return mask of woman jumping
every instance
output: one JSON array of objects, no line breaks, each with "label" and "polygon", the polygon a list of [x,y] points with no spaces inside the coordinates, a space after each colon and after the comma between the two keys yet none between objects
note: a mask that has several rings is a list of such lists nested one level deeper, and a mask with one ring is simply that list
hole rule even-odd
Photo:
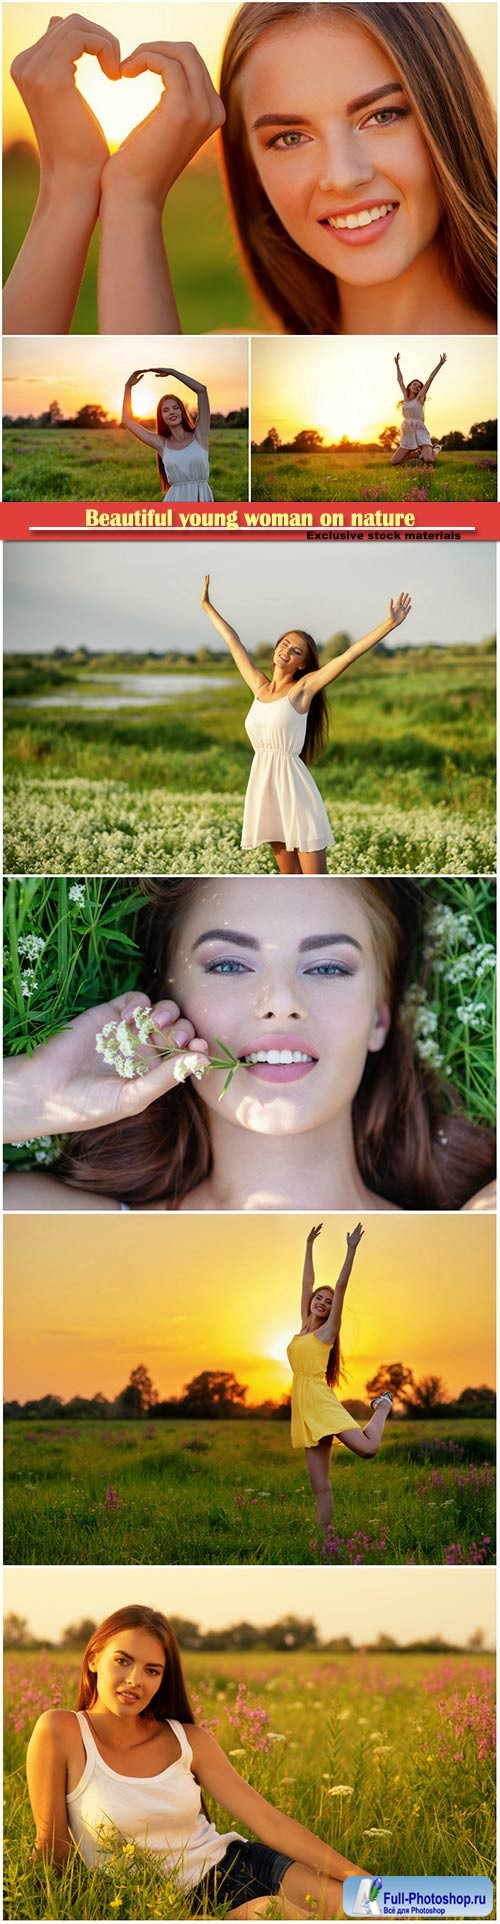
[{"label": "woman jumping", "polygon": [[293,1448],[305,1448],[307,1468],[315,1500],[318,1523],[326,1530],[333,1519],[333,1501],[329,1477],[333,1439],[335,1435],[356,1455],[367,1458],[375,1456],[379,1449],[386,1421],[392,1407],[392,1397],[388,1391],[372,1399],[373,1415],[362,1429],[334,1393],[341,1371],[340,1331],[345,1296],[357,1248],[364,1232],[360,1222],[347,1237],[347,1254],[335,1287],[314,1288],[313,1244],[323,1228],[321,1223],[311,1229],[307,1238],[302,1282],[301,1329],[291,1340],[287,1352],[293,1374],[291,1439]]},{"label": "woman jumping", "polygon": [[434,467],[436,452],[424,420],[424,405],[431,384],[448,357],[443,353],[424,384],[417,378],[405,385],[400,365],[400,357],[398,352],[395,358],[398,382],[403,395],[403,401],[398,404],[402,409],[403,419],[399,447],[391,457],[391,465],[401,465],[412,453],[420,456],[425,465]]},{"label": "woman jumping", "polygon": [[310,633],[291,629],[280,637],[273,652],[271,677],[256,667],[238,635],[211,603],[209,592],[210,576],[205,577],[201,604],[231,652],[235,665],[255,697],[244,725],[255,753],[246,795],[241,847],[248,850],[269,842],[281,874],[326,874],[326,849],[334,840],[322,799],[307,766],[325,745],[328,731],[328,714],[324,692],[356,659],[366,653],[404,621],[412,608],[409,594],[403,593],[390,603],[387,620],[340,655],[320,666],[318,650]]},{"label": "woman jumping", "polygon": [[[134,371],[126,382],[122,410],[122,425],[156,452],[159,477],[165,501],[211,501],[215,498],[208,483],[209,461],[210,405],[207,388],[173,367]],[[134,417],[131,400],[132,390],[147,371],[159,377],[171,376],[193,391],[198,396],[198,414],[193,420],[182,400],[172,393],[163,394],[157,406],[157,429],[155,433]]]}]

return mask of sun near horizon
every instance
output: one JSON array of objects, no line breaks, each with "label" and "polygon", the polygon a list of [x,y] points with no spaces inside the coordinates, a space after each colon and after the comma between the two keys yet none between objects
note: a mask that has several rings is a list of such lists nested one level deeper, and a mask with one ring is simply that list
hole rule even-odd
[{"label": "sun near horizon", "polygon": [[[44,1394],[116,1397],[139,1362],[145,1363],[162,1399],[180,1394],[186,1382],[203,1369],[231,1370],[248,1388],[248,1403],[279,1399],[291,1386],[285,1346],[300,1325],[300,1289],[305,1240],[311,1221],[303,1216],[246,1216],[243,1235],[240,1217],[172,1215],[86,1216],[48,1216],[9,1216],[5,1225],[5,1394],[22,1402]],[[417,1378],[430,1373],[442,1376],[449,1396],[472,1384],[492,1383],[494,1307],[494,1220],[488,1215],[431,1218],[376,1214],[366,1216],[364,1237],[357,1255],[343,1313],[342,1342],[347,1374],[340,1391],[345,1398],[364,1396],[366,1382],[382,1362],[404,1361]],[[343,1262],[350,1217],[329,1216],[315,1248],[316,1282],[334,1283]]]}]

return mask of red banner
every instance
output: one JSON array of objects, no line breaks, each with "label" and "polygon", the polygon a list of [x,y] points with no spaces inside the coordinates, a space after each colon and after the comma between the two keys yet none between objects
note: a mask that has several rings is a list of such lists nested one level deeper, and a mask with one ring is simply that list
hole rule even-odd
[{"label": "red banner", "polygon": [[188,539],[246,537],[250,542],[252,538],[319,540],[406,540],[411,539],[500,540],[500,507],[499,503],[385,503],[202,503],[198,504],[74,503],[15,502],[0,506],[0,536],[7,540],[91,539],[135,536],[148,539],[175,537]]}]

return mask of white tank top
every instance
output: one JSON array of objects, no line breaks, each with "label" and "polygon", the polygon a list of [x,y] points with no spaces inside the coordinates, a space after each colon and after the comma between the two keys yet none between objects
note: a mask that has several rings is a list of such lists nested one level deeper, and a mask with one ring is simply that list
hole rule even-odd
[{"label": "white tank top", "polygon": [[166,1876],[175,1874],[182,1889],[190,1891],[214,1865],[219,1864],[231,1840],[244,1841],[236,1831],[220,1835],[201,1809],[201,1791],[192,1771],[192,1752],[183,1726],[175,1720],[168,1720],[180,1747],[180,1757],[157,1775],[140,1778],[118,1774],[102,1758],[84,1713],[76,1711],[86,1755],[85,1768],[77,1786],[66,1798],[70,1832],[88,1866],[106,1867],[106,1857],[121,1844],[134,1842],[156,1855]]}]

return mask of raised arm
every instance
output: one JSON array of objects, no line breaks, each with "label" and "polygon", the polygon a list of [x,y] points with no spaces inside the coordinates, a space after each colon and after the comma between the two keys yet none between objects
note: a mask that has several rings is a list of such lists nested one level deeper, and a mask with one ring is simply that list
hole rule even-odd
[{"label": "raised arm", "polygon": [[331,1345],[340,1331],[346,1291],[352,1270],[356,1251],[364,1232],[361,1223],[358,1223],[353,1231],[347,1234],[347,1253],[334,1290],[331,1309],[328,1317],[315,1332],[320,1341]]},{"label": "raised arm", "polygon": [[406,388],[400,365],[400,357],[398,352],[395,357],[395,362],[397,373],[397,377],[400,388],[404,396],[406,396]]},{"label": "raised arm", "polygon": [[202,593],[202,606],[229,649],[238,670],[244,680],[254,693],[267,682],[267,677],[256,667],[236,632],[217,611],[211,602],[209,593],[210,575],[204,577],[204,585]]},{"label": "raised arm", "polygon": [[194,430],[195,435],[204,445],[208,444],[210,425],[210,403],[206,385],[196,381],[191,377],[173,367],[155,369],[154,371],[159,377],[172,376],[198,396],[198,415]]},{"label": "raised arm", "polygon": [[27,1757],[27,1777],[29,1794],[36,1832],[33,1860],[41,1858],[62,1866],[66,1863],[71,1846],[67,1815],[66,1794],[67,1761],[65,1740],[71,1713],[58,1710],[48,1710],[43,1713],[36,1724],[28,1746]]},{"label": "raised arm", "polygon": [[297,685],[297,693],[294,697],[294,706],[301,712],[306,712],[314,695],[335,680],[357,659],[370,650],[388,634],[405,621],[411,609],[411,597],[403,591],[394,603],[391,598],[387,619],[379,626],[343,652],[340,656],[326,663],[321,668],[302,677]]},{"label": "raised arm", "polygon": [[302,1326],[308,1317],[315,1280],[315,1275],[313,1253],[313,1245],[320,1233],[323,1225],[320,1223],[312,1228],[307,1237],[302,1279],[301,1308],[301,1320]]},{"label": "raised arm", "polygon": [[143,377],[144,370],[135,370],[125,384],[122,409],[122,426],[129,430],[137,438],[161,454],[164,445],[162,437],[156,432],[148,429],[133,416],[131,397],[133,388]]},{"label": "raised arm", "polygon": [[422,397],[426,396],[432,382],[443,365],[445,364],[447,357],[445,353],[443,353],[435,367],[431,372],[422,390]]}]

